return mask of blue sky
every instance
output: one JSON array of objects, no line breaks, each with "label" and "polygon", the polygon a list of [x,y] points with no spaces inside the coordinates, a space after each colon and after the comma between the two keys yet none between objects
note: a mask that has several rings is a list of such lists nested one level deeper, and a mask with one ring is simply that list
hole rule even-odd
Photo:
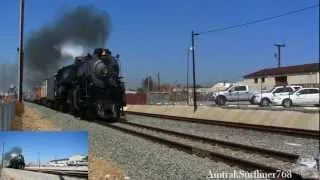
[{"label": "blue sky", "polygon": [[18,147],[22,148],[24,157],[26,162],[38,162],[38,152],[40,152],[40,156],[41,164],[51,160],[56,157],[57,158],[67,158],[75,154],[79,154],[88,155],[88,132],[0,132],[1,153],[2,151],[2,143],[5,142],[5,152],[9,151],[12,147]]},{"label": "blue sky", "polygon": [[[142,77],[147,74],[155,76],[156,72],[160,72],[162,82],[173,82],[186,83],[186,63],[187,49],[191,42],[191,30],[204,31],[211,28],[218,28],[280,14],[289,11],[317,4],[320,0],[198,0],[165,0],[159,1],[137,0],[133,1],[123,0],[58,0],[50,1],[26,0],[25,17],[25,27],[26,39],[31,32],[36,30],[44,24],[52,22],[58,12],[63,9],[85,4],[90,4],[109,13],[112,21],[112,29],[107,45],[113,52],[121,54],[122,67],[128,86],[133,87],[140,85]],[[249,73],[261,68],[274,67],[278,64],[273,56],[276,50],[273,43],[284,43],[288,45],[283,49],[282,58],[282,65],[288,65],[318,62],[319,56],[319,7],[293,15],[246,27],[232,30],[202,35],[196,38],[196,54],[197,80],[201,83],[210,83],[221,80],[228,80],[232,81],[241,79],[244,74]],[[16,49],[18,42],[18,0],[2,0],[0,22],[2,22],[0,33],[1,44],[0,53],[0,62],[14,62],[16,58]]]}]

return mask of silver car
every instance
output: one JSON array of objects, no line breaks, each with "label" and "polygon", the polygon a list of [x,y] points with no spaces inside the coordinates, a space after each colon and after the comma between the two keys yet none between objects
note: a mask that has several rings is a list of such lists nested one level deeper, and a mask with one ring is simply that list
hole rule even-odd
[{"label": "silver car", "polygon": [[276,97],[286,95],[290,95],[288,94],[294,92],[297,90],[303,87],[301,86],[295,86],[290,85],[286,86],[276,86],[270,90],[262,93],[257,93],[252,96],[250,102],[253,104],[258,104],[262,106],[269,106],[272,102],[272,100],[271,99]]}]

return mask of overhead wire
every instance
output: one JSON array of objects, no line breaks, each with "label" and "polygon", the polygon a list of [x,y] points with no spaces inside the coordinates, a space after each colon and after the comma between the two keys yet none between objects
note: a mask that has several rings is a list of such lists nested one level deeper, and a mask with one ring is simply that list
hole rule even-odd
[{"label": "overhead wire", "polygon": [[208,33],[224,31],[228,30],[242,27],[246,26],[263,22],[268,21],[282,17],[291,15],[304,11],[311,9],[313,9],[320,6],[318,5],[320,4],[315,4],[317,5],[310,6],[303,8],[294,10],[284,13],[275,16],[267,17],[260,19],[240,24],[232,25],[220,28],[213,29],[204,31],[198,32],[199,35]]}]

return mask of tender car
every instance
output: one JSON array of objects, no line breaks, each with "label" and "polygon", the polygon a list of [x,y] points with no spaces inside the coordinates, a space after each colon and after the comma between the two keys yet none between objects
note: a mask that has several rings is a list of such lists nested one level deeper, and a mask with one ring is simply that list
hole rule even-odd
[{"label": "tender car", "polygon": [[289,85],[287,86],[276,86],[270,90],[262,93],[257,93],[252,96],[250,100],[251,104],[258,104],[262,106],[268,106],[272,103],[271,99],[275,97],[285,95],[290,95],[288,94],[294,92],[297,90],[303,87],[301,86],[295,86]]},{"label": "tender car", "polygon": [[288,95],[281,95],[274,97],[273,96],[271,100],[273,105],[281,105],[285,107],[290,107],[293,105],[314,105],[319,106],[319,95],[320,91],[319,88],[302,88],[297,91]]}]

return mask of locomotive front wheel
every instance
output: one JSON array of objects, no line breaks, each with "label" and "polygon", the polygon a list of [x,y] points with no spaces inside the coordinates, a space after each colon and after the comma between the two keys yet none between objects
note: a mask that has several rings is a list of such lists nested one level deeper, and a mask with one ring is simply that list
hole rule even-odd
[{"label": "locomotive front wheel", "polygon": [[121,116],[125,116],[125,112],[123,106],[121,108]]},{"label": "locomotive front wheel", "polygon": [[93,112],[92,109],[88,108],[80,110],[80,118],[84,120],[92,120],[96,117]]},{"label": "locomotive front wheel", "polygon": [[112,107],[112,118],[116,120],[119,120],[120,118],[120,107],[118,105],[114,104]]},{"label": "locomotive front wheel", "polygon": [[65,113],[67,112],[67,108],[65,104],[59,104],[59,111]]},{"label": "locomotive front wheel", "polygon": [[69,104],[68,107],[69,113],[75,116],[76,117],[78,117],[79,116],[76,110],[73,105],[74,104]]},{"label": "locomotive front wheel", "polygon": [[93,120],[95,117],[93,110],[89,108],[87,108],[86,111],[86,119],[89,120]]},{"label": "locomotive front wheel", "polygon": [[85,120],[86,119],[86,115],[85,110],[81,109],[79,113],[80,119],[81,119]]}]

